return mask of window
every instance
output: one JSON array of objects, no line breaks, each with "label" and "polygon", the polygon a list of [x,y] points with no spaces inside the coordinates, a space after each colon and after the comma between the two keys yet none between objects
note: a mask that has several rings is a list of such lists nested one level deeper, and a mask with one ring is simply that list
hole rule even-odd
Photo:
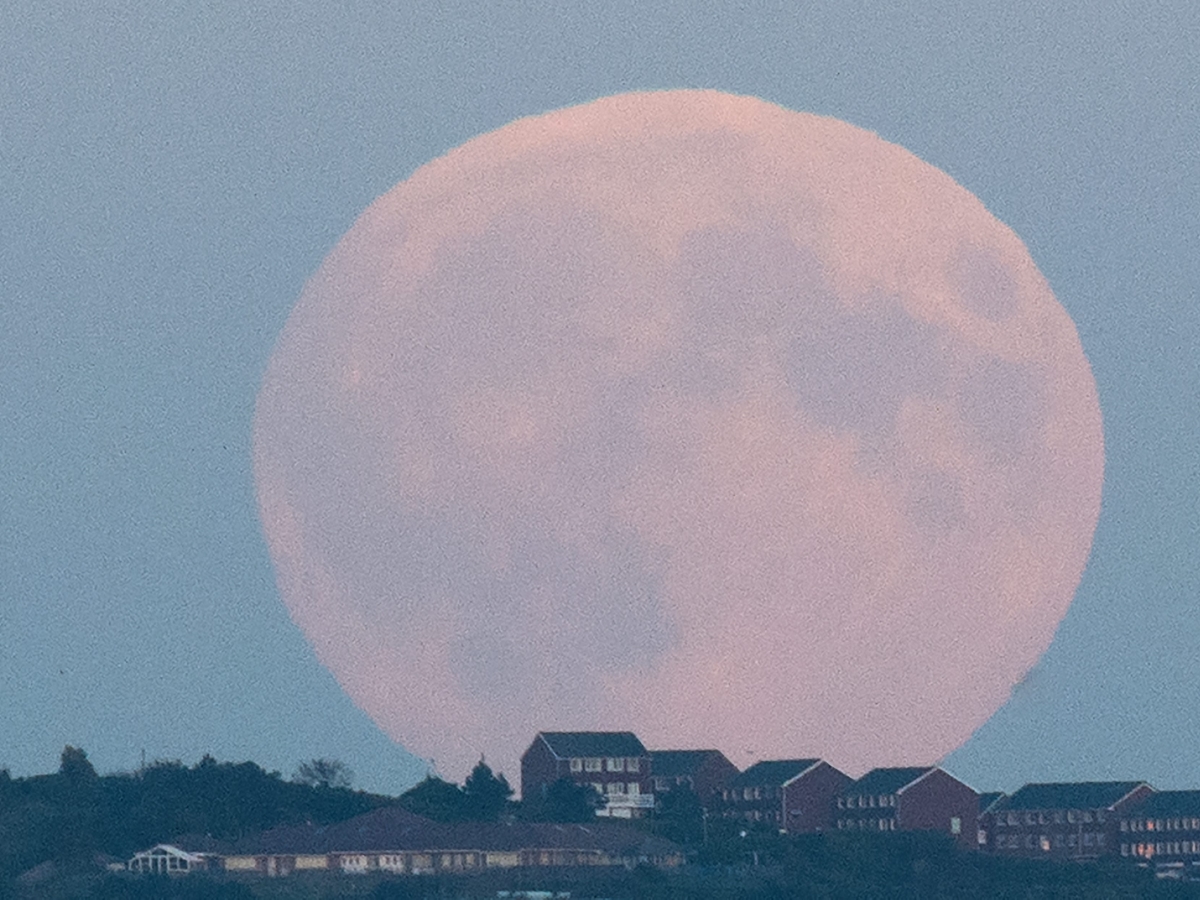
[{"label": "window", "polygon": [[601,794],[604,792],[604,786],[600,783],[596,782],[592,782],[591,786],[596,793]]},{"label": "window", "polygon": [[583,762],[582,758],[570,758],[570,772],[579,772],[583,770]]},{"label": "window", "polygon": [[632,796],[640,796],[640,784],[637,782],[629,782],[627,785],[627,793]]},{"label": "window", "polygon": [[606,763],[607,771],[612,772],[620,772],[624,771],[624,758],[607,758]]},{"label": "window", "polygon": [[1067,810],[1067,823],[1076,823],[1076,812],[1073,810]]},{"label": "window", "polygon": [[609,795],[624,793],[624,785],[620,782],[610,782],[605,785],[605,793]]},{"label": "window", "polygon": [[1091,811],[1084,810],[1082,816],[1083,822],[1090,823],[1094,820]]},{"label": "window", "polygon": [[626,770],[628,772],[640,772],[640,758],[627,758],[625,762]]},{"label": "window", "polygon": [[602,770],[602,760],[599,758],[587,758],[584,762],[584,770],[590,772],[597,772]]},{"label": "window", "polygon": [[1006,817],[1008,825],[1015,826],[1019,824],[1019,818],[1017,813],[1009,811]]},{"label": "window", "polygon": [[1051,842],[1048,836],[1042,835],[1039,840],[1040,849],[1044,852],[1049,852],[1051,849]]},{"label": "window", "polygon": [[957,835],[961,834],[962,828],[962,822],[960,817],[950,817],[950,833],[953,835]]},{"label": "window", "polygon": [[743,789],[743,800],[751,800],[754,796],[752,788],[748,787]]}]

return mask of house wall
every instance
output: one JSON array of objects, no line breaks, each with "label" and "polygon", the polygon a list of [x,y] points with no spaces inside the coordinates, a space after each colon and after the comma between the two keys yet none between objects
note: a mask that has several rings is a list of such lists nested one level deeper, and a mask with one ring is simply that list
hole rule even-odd
[{"label": "house wall", "polygon": [[561,777],[569,776],[566,761],[560,761],[555,757],[546,744],[539,735],[521,757],[521,798],[525,799],[537,796]]},{"label": "house wall", "polygon": [[826,762],[821,762],[818,766],[783,785],[782,798],[783,826],[790,833],[812,833],[830,829],[834,827],[836,798],[853,780]]},{"label": "house wall", "polygon": [[987,817],[988,847],[990,851],[1001,855],[1057,859],[1086,859],[1119,854],[1122,839],[1120,829],[1121,813],[1153,791],[1148,785],[1142,785],[1109,809],[1070,809],[1062,808],[1009,810],[1000,809]]},{"label": "house wall", "polygon": [[740,772],[723,754],[717,753],[708,756],[703,763],[692,776],[691,788],[703,802],[708,803]]},{"label": "house wall", "polygon": [[961,849],[977,849],[979,795],[969,787],[940,769],[935,769],[924,777],[909,785],[897,794],[896,818],[898,830],[922,830],[939,831],[952,837]]}]

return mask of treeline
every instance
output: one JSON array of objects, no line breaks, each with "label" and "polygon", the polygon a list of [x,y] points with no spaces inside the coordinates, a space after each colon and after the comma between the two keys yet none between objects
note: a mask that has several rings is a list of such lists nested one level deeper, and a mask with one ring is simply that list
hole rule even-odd
[{"label": "treeline", "polygon": [[277,772],[267,772],[253,762],[220,762],[207,755],[190,768],[177,761],[158,761],[136,772],[99,776],[82,749],[67,746],[63,752],[57,773],[14,779],[6,770],[0,770],[0,882],[9,881],[47,862],[61,869],[96,867],[99,862],[128,859],[136,851],[181,835],[198,835],[228,842],[276,825],[307,821],[332,824],[394,800],[300,777],[286,780]]},{"label": "treeline", "polygon": [[391,803],[440,821],[485,821],[510,817],[531,821],[590,822],[601,799],[589,788],[561,781],[536,801],[514,802],[512,787],[481,760],[461,786],[431,776],[397,798],[352,790],[349,770],[333,759],[303,762],[288,780],[251,762],[219,762],[208,755],[192,766],[161,760],[132,773],[98,776],[82,749],[66,747],[57,773],[16,779],[0,769],[0,899],[31,900],[95,897],[110,900],[186,900],[302,897],[367,897],[381,900],[494,897],[499,889],[570,891],[575,898],[601,896],[634,900],[767,900],[774,898],[941,898],[1034,900],[1200,899],[1200,886],[1161,881],[1122,860],[1083,865],[1007,859],[960,851],[945,836],[929,834],[861,834],[785,835],[772,828],[708,815],[696,795],[684,788],[664,794],[652,816],[628,823],[684,844],[692,863],[678,871],[577,869],[490,872],[475,876],[349,877],[335,874],[246,881],[216,875],[173,878],[105,873],[105,863],[121,862],[156,843],[194,834],[229,843],[264,829],[307,821],[327,825]]},{"label": "treeline", "polygon": [[58,879],[65,873],[93,874],[155,844],[186,836],[230,843],[268,828],[305,822],[328,824],[345,820],[378,807],[393,804],[441,822],[492,821],[508,817],[539,821],[588,821],[601,798],[590,789],[564,782],[555,785],[539,803],[523,805],[512,800],[513,788],[481,759],[462,786],[430,776],[397,798],[352,790],[352,772],[337,760],[316,759],[301,763],[289,780],[252,762],[219,762],[209,754],[190,767],[179,761],[156,761],[132,773],[98,775],[83,749],[70,746],[63,749],[56,773],[13,779],[7,770],[0,769],[0,899],[12,893],[16,884]]}]

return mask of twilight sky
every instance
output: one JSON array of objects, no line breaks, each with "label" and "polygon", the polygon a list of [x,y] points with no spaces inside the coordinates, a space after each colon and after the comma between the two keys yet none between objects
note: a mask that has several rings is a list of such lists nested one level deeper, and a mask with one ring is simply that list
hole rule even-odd
[{"label": "twilight sky", "polygon": [[147,758],[249,758],[289,774],[299,759],[332,754],[352,765],[362,787],[401,790],[425,765],[393,745],[328,675],[281,602],[257,516],[249,442],[255,397],[284,321],[320,262],[368,203],[433,157],[513,119],[627,90],[710,86],[845,120],[901,145],[949,174],[1018,234],[1075,324],[1098,386],[1107,446],[1104,497],[1091,559],[1076,598],[1048,652],[1001,709],[945,764],[980,790],[1050,779],[1145,778],[1160,787],[1195,787],[1200,764],[1200,560],[1200,410],[1200,65],[1193,52],[1200,14],[1191,4],[1161,4],[1149,18],[1119,6],[965,12],[955,4],[918,3],[879,11],[865,4],[638,4],[598,13],[568,13],[551,4],[342,14],[315,3],[248,11],[239,4],[52,4],[12,12],[0,41],[0,711],[0,763],[19,775],[53,768],[64,743],[83,745],[101,770],[130,768]]}]

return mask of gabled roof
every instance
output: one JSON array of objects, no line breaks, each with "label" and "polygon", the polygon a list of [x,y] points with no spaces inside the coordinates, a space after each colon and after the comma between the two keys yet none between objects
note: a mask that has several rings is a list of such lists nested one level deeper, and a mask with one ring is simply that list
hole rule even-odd
[{"label": "gabled roof", "polygon": [[819,758],[809,758],[805,759],[771,760],[757,762],[730,780],[729,787],[780,786],[820,763]]},{"label": "gabled roof", "polygon": [[679,852],[678,845],[633,827],[613,823],[563,824],[548,823],[492,822],[439,823],[409,813],[397,807],[383,807],[331,826],[304,825],[275,828],[246,839],[239,844],[238,853],[250,855],[449,851],[506,851],[564,849],[601,851],[618,856],[663,855]]},{"label": "gabled roof", "polygon": [[1000,803],[1007,796],[1002,792],[987,792],[979,795],[979,814],[987,813],[992,808]]},{"label": "gabled roof", "polygon": [[648,751],[639,739],[631,732],[539,732],[538,737],[544,741],[554,755],[561,759],[576,757],[642,757],[648,755]]},{"label": "gabled roof", "polygon": [[1151,817],[1162,817],[1177,816],[1200,817],[1200,790],[1187,790],[1183,791],[1162,791],[1149,794],[1125,811],[1131,815]]},{"label": "gabled roof", "polygon": [[186,851],[172,844],[158,844],[150,849],[136,852],[132,859],[156,857],[172,857],[185,860],[191,863],[202,862],[204,857],[200,853]]},{"label": "gabled roof", "polygon": [[933,771],[936,767],[907,767],[877,768],[870,771],[844,788],[842,793],[846,795],[863,794],[867,795],[892,794],[897,793],[909,785]]},{"label": "gabled roof", "polygon": [[1016,810],[1069,809],[1109,809],[1146,783],[1135,781],[1115,782],[1039,783],[1025,785],[1004,801],[1000,808]]},{"label": "gabled roof", "polygon": [[719,759],[732,766],[719,750],[711,749],[709,750],[658,750],[650,751],[653,774],[657,776],[674,777],[694,774],[711,760]]}]

